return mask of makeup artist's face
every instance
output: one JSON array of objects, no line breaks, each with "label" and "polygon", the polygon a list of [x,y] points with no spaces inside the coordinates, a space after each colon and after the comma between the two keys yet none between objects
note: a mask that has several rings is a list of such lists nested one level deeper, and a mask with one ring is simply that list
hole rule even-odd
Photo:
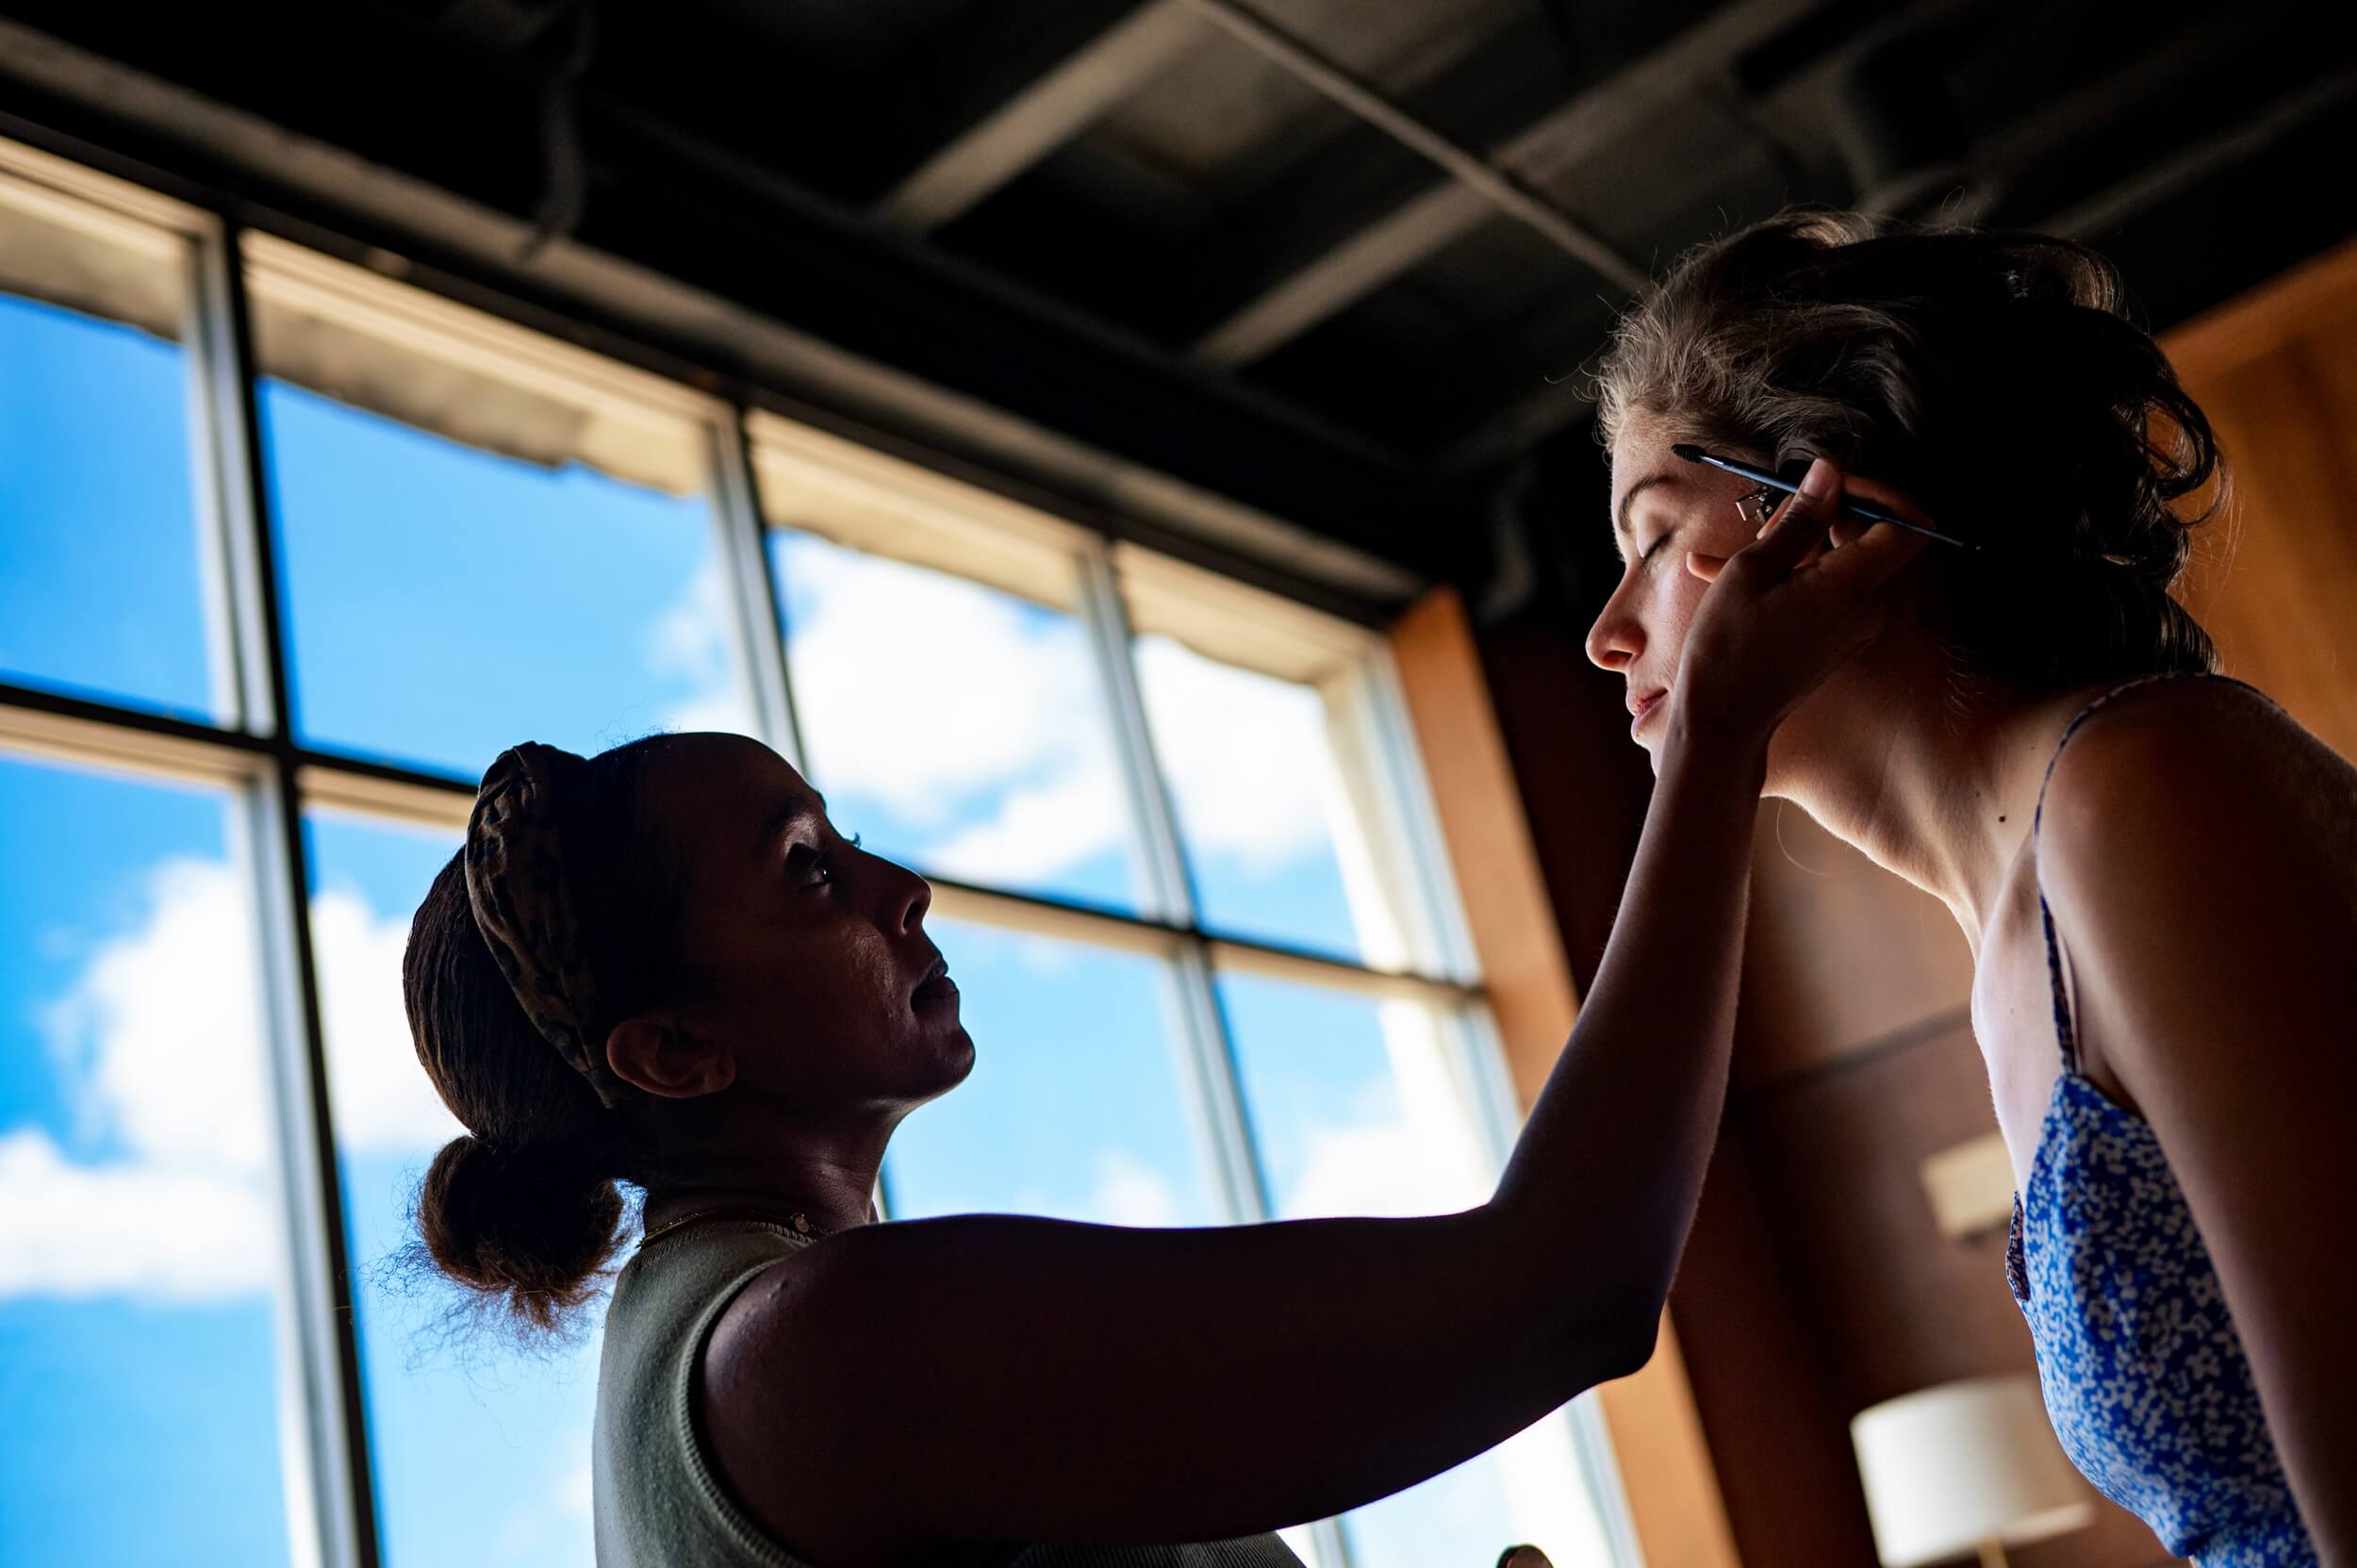
[{"label": "makeup artist's face", "polygon": [[648,781],[647,806],[679,847],[686,867],[684,944],[694,970],[685,1001],[668,1010],[696,1037],[716,1042],[730,1054],[733,1087],[747,1096],[814,1113],[905,1110],[959,1083],[971,1069],[974,1051],[934,943],[923,927],[931,888],[921,877],[843,838],[829,820],[823,801],[789,764],[758,741],[716,734],[684,735],[666,750]]},{"label": "makeup artist's face", "polygon": [[[1674,457],[1670,447],[1679,437],[1655,416],[1640,413],[1626,421],[1612,449],[1612,521],[1624,569],[1618,585],[1589,633],[1586,649],[1593,663],[1624,676],[1634,738],[1651,751],[1667,710],[1662,701],[1674,685],[1688,631],[1708,584],[1687,566],[1689,553],[1726,557],[1749,543],[1755,530],[1739,514],[1738,501],[1756,487],[1737,476]],[[1763,454],[1729,450],[1725,454],[1761,463]]]}]

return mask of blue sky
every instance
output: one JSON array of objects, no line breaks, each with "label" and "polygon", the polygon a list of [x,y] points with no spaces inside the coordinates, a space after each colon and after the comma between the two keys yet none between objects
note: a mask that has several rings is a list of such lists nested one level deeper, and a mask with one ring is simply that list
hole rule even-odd
[{"label": "blue sky", "polygon": [[[224,801],[207,793],[0,757],[0,1202],[38,1209],[0,1283],[0,1561],[283,1561],[272,1197],[247,939]],[[311,743],[473,776],[501,747],[528,737],[591,751],[659,728],[744,727],[748,707],[723,619],[708,503],[486,454],[273,382],[261,396],[302,736]],[[772,539],[811,769],[843,829],[923,869],[1120,907],[1140,896],[1101,706],[1077,625],[1039,605],[783,532]],[[407,1192],[450,1125],[409,1055],[396,973],[407,916],[453,842],[432,833],[321,814],[306,820],[348,1232],[356,1266],[368,1416],[388,1564],[585,1562],[587,1429],[596,1341],[527,1357],[436,1334],[439,1299],[389,1290],[375,1264],[402,1242]],[[0,298],[0,677],[202,715],[208,692],[180,351],[131,331]],[[897,1213],[1014,1209],[1128,1223],[1202,1223],[1217,1216],[1179,1094],[1162,974],[1149,961],[940,920],[935,933],[961,981],[979,1065],[964,1088],[910,1118],[886,1172]],[[1148,639],[1139,669],[1206,920],[1237,932],[1355,955],[1314,696]],[[1464,1181],[1396,1081],[1397,1038],[1371,1003],[1233,978],[1221,986],[1272,1191],[1287,1213],[1454,1202]],[[1362,1563],[1485,1560],[1508,1536],[1501,1472],[1488,1460],[1356,1522]]]}]

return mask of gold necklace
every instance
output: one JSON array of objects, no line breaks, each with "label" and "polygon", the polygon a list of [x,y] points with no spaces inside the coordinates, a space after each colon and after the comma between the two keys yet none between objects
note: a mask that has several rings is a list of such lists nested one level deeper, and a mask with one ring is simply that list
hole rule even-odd
[{"label": "gold necklace", "polygon": [[828,1233],[810,1220],[806,1213],[799,1210],[791,1212],[783,1218],[749,1209],[723,1207],[694,1212],[678,1217],[642,1233],[637,1247],[642,1250],[654,1241],[692,1224],[706,1220],[727,1218],[748,1219],[786,1228],[806,1238],[816,1239]]}]

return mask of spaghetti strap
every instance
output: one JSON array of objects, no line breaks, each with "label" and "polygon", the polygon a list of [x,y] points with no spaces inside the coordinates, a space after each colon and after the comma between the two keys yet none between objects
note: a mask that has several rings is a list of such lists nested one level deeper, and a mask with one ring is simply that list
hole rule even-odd
[{"label": "spaghetti strap", "polygon": [[[2038,900],[2049,973],[2054,1021],[2064,1072],[2075,1075],[2080,1067],[2074,1024],[2053,918],[2044,894],[2041,875]],[[2088,718],[2117,697],[2147,685],[2176,679],[2218,680],[2255,690],[2230,677],[2207,672],[2186,671],[2143,675],[2108,689],[2083,707],[2064,730],[2042,779],[2034,817],[2032,850],[2035,860],[2047,790],[2064,750]]]}]

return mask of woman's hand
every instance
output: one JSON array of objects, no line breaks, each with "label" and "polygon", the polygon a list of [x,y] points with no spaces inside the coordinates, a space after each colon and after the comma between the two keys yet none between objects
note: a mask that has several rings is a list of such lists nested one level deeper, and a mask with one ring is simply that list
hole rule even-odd
[{"label": "woman's hand", "polygon": [[1689,556],[1689,569],[1711,582],[1687,636],[1668,716],[1673,735],[1762,746],[1784,718],[1841,662],[1876,638],[1888,622],[1894,581],[1929,542],[1911,531],[1838,517],[1843,476],[1822,457],[1813,463],[1797,494],[1780,507],[1757,538],[1730,558]]}]

